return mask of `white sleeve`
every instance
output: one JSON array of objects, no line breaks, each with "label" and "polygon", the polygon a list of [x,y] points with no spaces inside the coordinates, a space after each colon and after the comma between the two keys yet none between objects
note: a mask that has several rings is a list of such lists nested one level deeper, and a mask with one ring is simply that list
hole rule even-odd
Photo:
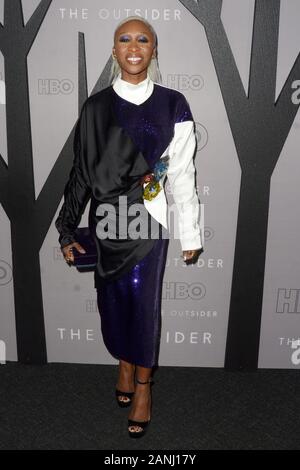
[{"label": "white sleeve", "polygon": [[173,138],[170,144],[169,152],[170,158],[167,176],[176,206],[178,210],[178,222],[179,236],[182,250],[193,250],[202,248],[201,234],[199,225],[200,203],[197,194],[195,184],[195,168],[193,160],[194,151],[196,146],[196,139],[194,129],[194,122],[190,120],[176,123],[175,125]]}]

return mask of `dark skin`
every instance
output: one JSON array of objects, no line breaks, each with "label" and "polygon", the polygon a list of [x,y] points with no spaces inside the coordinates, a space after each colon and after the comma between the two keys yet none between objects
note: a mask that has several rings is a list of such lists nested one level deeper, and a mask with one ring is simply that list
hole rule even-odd
[{"label": "dark skin", "polygon": [[[136,20],[130,20],[118,28],[114,37],[114,45],[112,49],[112,54],[118,62],[120,66],[122,79],[133,84],[137,84],[146,79],[148,67],[152,58],[156,56],[157,50],[155,44],[155,38],[149,28],[142,21]],[[130,412],[128,418],[133,420],[142,421],[150,420],[150,408],[151,402],[150,385],[134,383],[135,374],[140,381],[144,382],[148,381],[151,376],[152,368],[146,368],[121,360],[119,362],[119,377],[116,387],[122,391],[135,391]],[[71,264],[74,260],[71,248],[75,247],[80,253],[85,253],[84,249],[79,243],[75,242],[68,245],[62,249],[65,260]],[[193,263],[197,260],[201,250],[184,250],[181,254],[187,265]],[[128,57],[138,57],[142,59],[137,63],[130,63]],[[141,427],[132,425],[129,429],[136,432],[141,431]],[[122,396],[118,399],[125,402],[128,401],[128,397]]]}]

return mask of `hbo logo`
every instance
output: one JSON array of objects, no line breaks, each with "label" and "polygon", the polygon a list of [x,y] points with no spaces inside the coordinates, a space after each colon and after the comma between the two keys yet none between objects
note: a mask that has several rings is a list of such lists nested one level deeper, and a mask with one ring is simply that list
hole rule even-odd
[{"label": "hbo logo", "polygon": [[170,300],[182,300],[190,298],[191,299],[198,300],[204,297],[206,292],[205,287],[203,284],[197,282],[189,284],[185,282],[163,282],[163,290],[162,295],[163,299]]},{"label": "hbo logo", "polygon": [[186,90],[191,89],[189,90],[197,91],[204,87],[204,82],[203,78],[199,75],[198,75],[177,74],[179,75],[168,75],[167,79],[167,83],[169,87],[178,89],[179,90]]},{"label": "hbo logo", "polygon": [[42,95],[51,95],[64,94],[68,94],[72,93],[74,89],[74,85],[72,81],[68,79],[59,80],[57,79],[39,79],[38,82],[38,93]]}]

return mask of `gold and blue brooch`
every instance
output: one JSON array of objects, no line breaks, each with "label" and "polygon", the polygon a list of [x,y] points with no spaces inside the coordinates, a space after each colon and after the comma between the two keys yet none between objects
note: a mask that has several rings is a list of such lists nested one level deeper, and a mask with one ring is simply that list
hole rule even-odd
[{"label": "gold and blue brooch", "polygon": [[165,175],[167,171],[169,163],[169,154],[159,159],[159,160],[155,165],[152,172],[145,175],[141,178],[141,185],[147,183],[143,190],[143,198],[150,201],[155,198],[160,191],[161,191],[162,187],[159,182]]}]

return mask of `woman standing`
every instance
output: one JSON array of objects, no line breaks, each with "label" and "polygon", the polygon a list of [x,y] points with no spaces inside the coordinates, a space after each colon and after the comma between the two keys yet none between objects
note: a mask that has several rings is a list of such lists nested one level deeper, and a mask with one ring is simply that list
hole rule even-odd
[{"label": "woman standing", "polygon": [[[64,194],[65,200],[55,224],[60,234],[59,241],[67,263],[73,262],[73,248],[84,253],[84,248],[77,243],[74,234],[86,205],[91,197],[89,226],[98,250],[98,263],[95,272],[95,285],[104,343],[111,354],[119,360],[119,376],[115,392],[118,404],[124,407],[132,404],[128,419],[128,432],[131,437],[142,437],[151,419],[151,404],[152,368],[158,364],[161,320],[161,293],[168,246],[167,226],[165,214],[166,204],[163,181],[167,175],[179,215],[179,236],[184,258],[187,263],[196,261],[202,248],[198,219],[199,211],[199,201],[195,189],[193,156],[196,144],[193,118],[184,94],[162,85],[157,60],[157,36],[152,26],[144,19],[138,16],[132,16],[120,22],[114,33],[113,60],[109,86],[88,98],[84,104],[76,127],[74,139],[74,163]],[[114,227],[124,222],[124,199],[128,210],[134,204],[139,204],[141,225],[147,228],[145,236],[138,238],[130,236],[120,238],[120,229],[105,238],[99,227],[104,222],[118,222]],[[127,216],[127,224],[133,221],[132,216]],[[104,204],[106,211],[98,209]]]}]

